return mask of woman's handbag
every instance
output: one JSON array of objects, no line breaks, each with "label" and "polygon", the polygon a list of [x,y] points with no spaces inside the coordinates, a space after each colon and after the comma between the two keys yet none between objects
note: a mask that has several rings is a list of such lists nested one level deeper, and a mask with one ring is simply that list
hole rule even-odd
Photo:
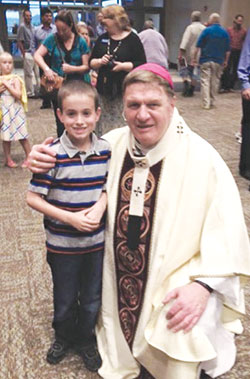
[{"label": "woman's handbag", "polygon": [[[44,92],[52,96],[53,98],[53,92],[57,94],[57,90],[62,86],[63,82],[66,78],[64,77],[59,76],[56,72],[53,72],[54,80],[52,81],[47,78],[45,74],[43,74],[40,80],[40,83],[42,87],[42,92]],[[58,43],[57,36],[55,33],[54,37],[56,46],[60,54],[61,59],[64,64],[64,58],[63,58],[61,50]],[[54,48],[53,50],[52,54],[53,56]]]},{"label": "woman's handbag", "polygon": [[56,73],[54,73],[54,79],[55,80],[51,81],[47,78],[45,74],[43,74],[40,80],[41,86],[43,86],[44,89],[46,93],[51,93],[55,90],[57,90],[61,87],[64,80],[64,78],[60,76]]}]

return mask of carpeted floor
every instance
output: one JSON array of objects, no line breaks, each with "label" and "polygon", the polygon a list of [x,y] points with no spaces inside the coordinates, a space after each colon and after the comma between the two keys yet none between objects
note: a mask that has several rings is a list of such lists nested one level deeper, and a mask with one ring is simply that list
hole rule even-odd
[{"label": "carpeted floor", "polygon": [[[53,311],[52,300],[51,277],[45,259],[44,236],[42,224],[42,216],[26,207],[25,194],[31,174],[22,168],[12,169],[3,166],[3,160],[2,147],[0,147],[0,202],[1,206],[0,217],[0,230],[1,242],[0,267],[0,379],[47,379],[96,378],[99,377],[84,370],[81,358],[71,354],[57,366],[51,366],[45,362],[45,356],[53,335],[51,324]],[[248,228],[250,231],[250,208],[248,186],[248,182],[237,175],[238,170],[239,144],[235,141],[234,133],[239,130],[241,114],[240,96],[238,92],[219,96],[218,107],[210,111],[205,111],[200,108],[199,94],[191,99],[178,98],[178,108],[190,126],[214,145],[229,165],[235,177],[241,193]],[[49,135],[55,135],[54,118],[51,110],[40,110],[40,100],[30,100],[28,118],[32,144],[40,142]],[[231,372],[221,377],[222,379],[250,378],[249,344],[250,338],[250,319],[249,315],[250,295],[248,285],[247,290],[247,315],[244,319],[245,332],[237,338],[238,353],[236,365]],[[23,159],[23,153],[19,143],[14,143],[13,148],[13,157],[17,162],[21,163]]]}]

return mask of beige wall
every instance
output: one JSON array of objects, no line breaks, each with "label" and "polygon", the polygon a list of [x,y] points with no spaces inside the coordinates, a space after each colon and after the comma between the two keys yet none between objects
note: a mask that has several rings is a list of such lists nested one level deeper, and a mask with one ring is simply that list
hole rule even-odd
[{"label": "beige wall", "polygon": [[222,24],[226,26],[230,26],[235,15],[239,13],[244,15],[244,24],[246,28],[250,27],[250,1],[248,0],[224,0],[222,4],[221,10],[222,20]]},{"label": "beige wall", "polygon": [[[165,12],[166,22],[165,35],[169,48],[169,58],[170,62],[175,63],[177,62],[178,51],[182,36],[186,26],[190,24],[190,16],[193,10],[197,10],[201,11],[202,15],[202,22],[206,22],[210,14],[214,12],[220,12],[221,6],[223,0],[165,0],[165,6],[166,14]],[[233,0],[238,2],[240,0]]]}]

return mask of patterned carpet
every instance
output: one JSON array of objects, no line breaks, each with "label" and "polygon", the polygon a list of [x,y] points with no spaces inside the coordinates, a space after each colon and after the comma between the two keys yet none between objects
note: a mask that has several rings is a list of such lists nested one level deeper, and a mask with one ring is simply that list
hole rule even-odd
[{"label": "patterned carpet", "polygon": [[[1,308],[0,319],[0,379],[67,379],[98,378],[98,375],[92,374],[85,370],[80,358],[70,353],[68,357],[57,366],[51,366],[45,362],[45,356],[53,335],[51,324],[53,311],[52,304],[51,278],[45,259],[44,236],[42,224],[42,216],[26,207],[25,194],[30,177],[29,171],[18,168],[13,170],[3,166],[3,160],[2,147],[0,147],[0,201],[1,205],[0,218],[1,251],[0,258],[0,304]],[[239,94],[229,94],[219,98],[218,106],[215,110],[206,112],[200,109],[199,95],[192,99],[184,99],[180,98],[178,107],[188,123],[217,148],[229,165],[235,176],[240,189],[248,226],[250,230],[250,214],[249,193],[247,189],[248,183],[237,175],[239,148],[233,134],[238,131],[241,111]],[[40,100],[30,100],[28,118],[32,144],[42,141],[46,136],[55,135],[54,118],[51,110],[40,110]],[[238,353],[236,365],[231,372],[221,377],[222,379],[250,378],[249,344],[250,336],[250,319],[249,315],[250,295],[248,286],[247,291],[247,315],[244,320],[245,331],[243,335],[237,338]],[[23,159],[23,153],[19,143],[14,143],[13,148],[13,158],[20,164]]]}]

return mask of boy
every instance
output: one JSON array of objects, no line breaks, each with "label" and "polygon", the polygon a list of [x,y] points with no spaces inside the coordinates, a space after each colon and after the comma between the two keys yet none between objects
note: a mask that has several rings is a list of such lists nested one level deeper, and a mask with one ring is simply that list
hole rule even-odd
[{"label": "boy", "polygon": [[105,189],[110,151],[108,142],[97,138],[93,132],[101,112],[98,102],[98,96],[96,90],[87,83],[79,81],[68,81],[60,89],[58,95],[58,116],[65,128],[64,134],[53,143],[53,148],[56,152],[56,166],[46,174],[39,174],[33,175],[27,196],[28,205],[38,211],[44,214],[44,224],[46,233],[47,260],[51,269],[54,288],[54,319],[52,325],[55,331],[55,340],[47,354],[47,361],[52,364],[60,362],[65,356],[69,348],[73,347],[82,357],[86,368],[91,371],[97,371],[102,362],[97,347],[94,329],[101,300],[102,263],[104,242],[104,223],[102,217],[105,211],[107,203]]}]

